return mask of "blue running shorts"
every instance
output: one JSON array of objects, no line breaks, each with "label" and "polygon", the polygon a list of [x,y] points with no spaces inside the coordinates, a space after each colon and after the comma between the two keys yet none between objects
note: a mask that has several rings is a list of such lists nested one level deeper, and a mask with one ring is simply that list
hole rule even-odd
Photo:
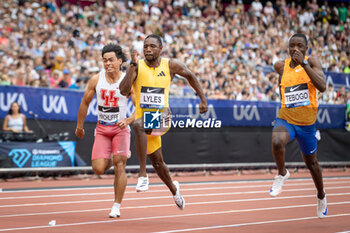
[{"label": "blue running shorts", "polygon": [[296,138],[299,144],[299,146],[303,154],[307,155],[311,155],[315,153],[317,150],[317,146],[316,129],[315,124],[311,125],[303,126],[291,124],[284,120],[279,118],[277,118],[274,125],[274,128],[281,126],[285,128],[288,131],[289,135],[289,142]]}]

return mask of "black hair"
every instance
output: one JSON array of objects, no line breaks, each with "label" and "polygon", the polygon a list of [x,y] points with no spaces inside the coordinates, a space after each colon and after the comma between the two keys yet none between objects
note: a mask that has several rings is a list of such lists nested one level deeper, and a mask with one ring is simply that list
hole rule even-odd
[{"label": "black hair", "polygon": [[18,112],[21,113],[20,106],[18,102],[13,102],[10,107],[8,114],[11,115],[13,114],[12,108],[13,104],[17,103],[16,104],[20,107],[19,108]]},{"label": "black hair", "polygon": [[103,57],[105,53],[112,52],[114,52],[116,56],[118,59],[122,59],[123,62],[126,62],[127,60],[125,55],[122,50],[122,48],[118,45],[112,43],[108,43],[110,44],[105,45],[102,50],[102,57]]},{"label": "black hair", "polygon": [[162,47],[162,41],[161,37],[155,34],[152,34],[148,35],[145,39],[145,40],[149,38],[154,38],[158,40],[160,46]]},{"label": "black hair", "polygon": [[297,33],[293,35],[292,35],[290,39],[290,40],[295,37],[303,38],[305,42],[306,47],[308,45],[308,41],[306,36],[304,35],[306,34],[301,33]]}]

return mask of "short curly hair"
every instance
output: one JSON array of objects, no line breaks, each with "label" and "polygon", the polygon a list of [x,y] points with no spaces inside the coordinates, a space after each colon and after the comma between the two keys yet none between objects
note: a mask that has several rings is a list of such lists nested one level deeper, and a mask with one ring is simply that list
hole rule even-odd
[{"label": "short curly hair", "polygon": [[108,43],[110,44],[105,45],[102,50],[102,57],[103,57],[105,53],[112,52],[114,52],[116,56],[118,59],[122,59],[123,62],[125,62],[127,61],[126,56],[122,50],[122,48],[118,45],[112,43]]}]

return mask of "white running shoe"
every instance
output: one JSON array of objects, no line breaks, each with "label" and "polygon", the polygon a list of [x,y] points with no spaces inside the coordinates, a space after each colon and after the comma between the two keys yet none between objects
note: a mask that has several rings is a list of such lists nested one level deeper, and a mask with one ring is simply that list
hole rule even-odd
[{"label": "white running shoe", "polygon": [[109,212],[109,217],[112,218],[120,217],[120,208],[119,208],[115,205],[113,205],[113,206],[110,213]]},{"label": "white running shoe", "polygon": [[144,192],[148,190],[149,182],[148,175],[145,177],[139,177],[138,180],[136,187],[136,191],[139,192]]},{"label": "white running shoe", "polygon": [[327,209],[327,204],[326,195],[322,200],[318,198],[317,199],[317,214],[319,218],[323,218],[327,215],[328,207]]},{"label": "white running shoe", "polygon": [[280,175],[276,175],[272,186],[270,190],[270,194],[272,197],[276,197],[277,195],[281,193],[282,189],[282,187],[285,181],[289,178],[290,174],[288,170],[285,176]]},{"label": "white running shoe", "polygon": [[183,210],[185,207],[185,201],[183,197],[182,197],[180,193],[180,189],[179,182],[177,181],[173,181],[174,186],[175,185],[177,189],[176,193],[173,197],[176,204],[180,210]]}]

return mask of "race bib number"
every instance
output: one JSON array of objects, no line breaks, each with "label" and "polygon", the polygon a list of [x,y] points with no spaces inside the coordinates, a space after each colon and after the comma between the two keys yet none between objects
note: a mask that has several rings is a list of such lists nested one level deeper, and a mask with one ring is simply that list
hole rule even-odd
[{"label": "race bib number", "polygon": [[304,84],[299,84],[294,86],[286,87],[285,90],[284,94],[285,106],[288,108],[292,108],[297,107],[310,105],[310,96],[308,88],[307,83],[302,83]]},{"label": "race bib number", "polygon": [[119,119],[119,107],[108,107],[100,106],[99,104],[98,109],[98,120],[105,121],[103,122],[110,123],[117,123]]},{"label": "race bib number", "polygon": [[162,109],[164,108],[164,88],[146,87],[141,87],[141,94],[140,107],[143,108]]}]

